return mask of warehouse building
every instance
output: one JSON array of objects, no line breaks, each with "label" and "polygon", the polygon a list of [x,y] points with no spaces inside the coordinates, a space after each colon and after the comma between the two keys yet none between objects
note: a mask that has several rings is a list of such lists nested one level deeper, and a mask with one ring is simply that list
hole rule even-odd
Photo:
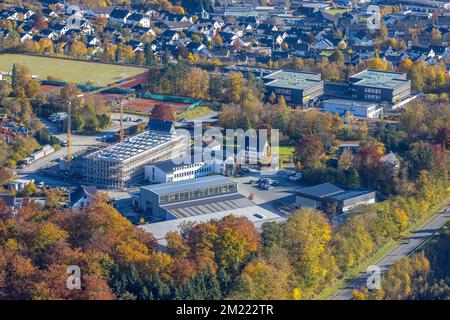
[{"label": "warehouse building", "polygon": [[134,194],[132,200],[133,206],[150,215],[153,219],[166,220],[178,219],[193,216],[229,210],[233,210],[253,206],[252,202],[238,192],[237,183],[229,178],[219,175],[213,175],[199,178],[167,183],[158,184],[141,187],[139,194]]},{"label": "warehouse building", "polygon": [[379,118],[383,112],[383,108],[379,106],[380,105],[374,102],[359,101],[355,100],[337,99],[329,99],[322,102],[324,111],[332,113],[336,113],[343,117],[347,113],[354,116],[360,117],[375,118]]},{"label": "warehouse building", "polygon": [[382,71],[370,70],[364,70],[364,71],[349,77],[349,86],[352,98],[365,101],[371,101],[380,103],[383,102],[387,102],[391,104],[395,104],[410,97],[411,95],[411,81],[406,79],[406,73]]},{"label": "warehouse building", "polygon": [[291,105],[306,106],[310,105],[320,97],[324,92],[324,83],[321,78],[321,74],[309,72],[291,71],[278,70],[262,78],[265,83],[267,97],[271,96],[272,92],[276,95],[277,99],[282,95],[286,101],[286,103]]},{"label": "warehouse building", "polygon": [[371,190],[361,189],[351,189],[345,188],[329,183],[323,183],[314,186],[301,189],[296,192],[296,207],[301,208],[313,208],[321,210],[325,210],[328,204],[332,204],[336,209],[338,213],[342,212],[346,212],[359,205],[371,204],[376,202],[376,192]]},{"label": "warehouse building", "polygon": [[86,156],[86,179],[88,183],[98,186],[113,188],[124,188],[129,187],[144,179],[144,171],[145,165],[178,157],[184,156],[187,149],[187,142],[185,136],[162,131],[149,130],[124,140],[124,141],[95,152]]}]

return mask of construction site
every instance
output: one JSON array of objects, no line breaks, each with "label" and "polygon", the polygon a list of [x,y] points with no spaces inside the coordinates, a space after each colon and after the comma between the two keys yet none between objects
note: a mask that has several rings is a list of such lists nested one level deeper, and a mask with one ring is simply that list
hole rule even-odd
[{"label": "construction site", "polygon": [[173,158],[183,156],[186,151],[186,136],[150,130],[124,140],[124,141],[95,152],[86,156],[86,182],[99,186],[110,188],[126,188],[144,179],[144,166],[148,164]]}]

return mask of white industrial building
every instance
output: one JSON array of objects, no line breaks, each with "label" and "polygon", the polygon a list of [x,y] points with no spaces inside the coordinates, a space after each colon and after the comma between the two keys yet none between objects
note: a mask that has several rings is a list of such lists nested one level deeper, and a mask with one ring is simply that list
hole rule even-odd
[{"label": "white industrial building", "polygon": [[323,101],[323,105],[324,111],[332,113],[336,113],[342,116],[346,114],[347,112],[354,116],[360,117],[373,118],[379,118],[383,112],[383,108],[379,106],[379,104],[372,102],[358,101],[354,100],[338,99],[331,99]]},{"label": "white industrial building", "polygon": [[[167,160],[162,162],[150,164],[145,166],[145,180],[146,180],[152,183],[159,183],[174,182],[197,178],[204,177],[215,174],[218,174],[226,176],[234,175],[235,171],[235,161],[232,155],[228,156],[224,155],[221,159],[212,157],[212,158],[208,160],[204,159],[198,160],[193,157],[189,157]],[[198,155],[203,158],[203,155]]]}]

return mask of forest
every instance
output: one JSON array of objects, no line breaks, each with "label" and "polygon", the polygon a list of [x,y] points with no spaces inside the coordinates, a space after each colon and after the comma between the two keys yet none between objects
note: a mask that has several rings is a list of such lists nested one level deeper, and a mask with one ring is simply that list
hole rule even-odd
[{"label": "forest", "polygon": [[[413,223],[433,213],[448,199],[447,180],[423,170],[416,184],[408,193],[365,208],[348,219],[337,228],[333,228],[327,215],[311,209],[303,209],[291,215],[284,224],[265,223],[260,234],[247,219],[229,216],[219,220],[183,226],[180,232],[167,234],[167,252],[158,251],[154,237],[133,225],[110,205],[106,196],[100,194],[93,204],[79,212],[68,209],[62,210],[55,207],[55,196],[49,192],[44,206],[27,199],[17,213],[13,213],[4,203],[0,204],[0,299],[253,299],[311,299],[344,274],[362,263],[390,239],[399,237]],[[78,265],[82,272],[82,290],[69,290],[66,286],[67,266]]]}]

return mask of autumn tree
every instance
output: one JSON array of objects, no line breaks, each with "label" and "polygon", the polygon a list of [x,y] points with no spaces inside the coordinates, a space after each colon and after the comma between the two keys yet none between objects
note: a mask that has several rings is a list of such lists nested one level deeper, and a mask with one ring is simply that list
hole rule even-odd
[{"label": "autumn tree", "polygon": [[231,296],[234,299],[266,300],[281,300],[290,298],[290,293],[289,280],[286,273],[269,264],[263,260],[257,260],[247,265],[244,269]]},{"label": "autumn tree", "polygon": [[299,278],[300,287],[309,288],[314,288],[322,282],[332,271],[335,268],[329,264],[334,264],[334,258],[330,257],[327,247],[328,243],[331,239],[331,228],[326,218],[320,212],[310,209],[302,209],[291,216],[288,220],[285,226],[285,237],[283,244],[287,250],[295,271]]},{"label": "autumn tree", "polygon": [[229,97],[232,102],[236,103],[240,101],[244,86],[244,79],[242,73],[236,72],[231,72],[228,77],[229,85],[228,83],[229,89]]},{"label": "autumn tree", "polygon": [[433,28],[431,32],[431,39],[432,43],[436,45],[440,43],[442,39],[442,34],[439,29],[435,28]]},{"label": "autumn tree", "polygon": [[75,57],[78,57],[83,58],[87,55],[88,51],[84,43],[78,40],[73,40],[71,44],[69,46],[69,54]]},{"label": "autumn tree", "polygon": [[185,76],[185,91],[186,95],[191,97],[203,99],[207,99],[209,90],[209,75],[207,71],[199,68],[192,68]]},{"label": "autumn tree", "polygon": [[41,30],[48,29],[48,24],[47,20],[43,14],[37,14],[35,15],[34,16],[33,23],[33,27],[37,29],[37,30]]},{"label": "autumn tree", "polygon": [[316,136],[310,135],[303,135],[300,140],[296,147],[294,154],[294,160],[295,162],[299,161],[304,168],[311,168],[320,166],[321,162],[321,158],[324,153],[324,149],[323,144],[320,138]]},{"label": "autumn tree", "polygon": [[154,108],[152,109],[151,118],[153,119],[170,121],[174,121],[174,117],[172,108],[168,105],[161,103],[157,103],[159,104],[155,104]]},{"label": "autumn tree", "polygon": [[367,68],[373,70],[378,70],[383,71],[388,70],[388,66],[387,62],[384,62],[381,58],[377,57],[376,57],[369,60],[368,60],[367,64]]}]

